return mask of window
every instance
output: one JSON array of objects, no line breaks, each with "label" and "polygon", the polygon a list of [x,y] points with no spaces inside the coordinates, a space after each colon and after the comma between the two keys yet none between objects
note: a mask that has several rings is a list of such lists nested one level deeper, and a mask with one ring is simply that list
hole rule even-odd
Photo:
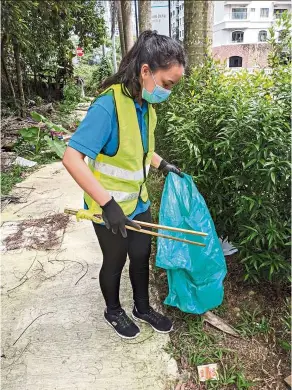
[{"label": "window", "polygon": [[233,56],[229,58],[229,65],[230,69],[232,67],[242,67],[242,57],[238,56]]},{"label": "window", "polygon": [[263,30],[262,29],[259,33],[258,40],[260,42],[266,42],[267,40],[267,31]]},{"label": "window", "polygon": [[268,18],[269,16],[269,8],[261,8],[260,11],[260,17],[263,18]]},{"label": "window", "polygon": [[280,18],[282,13],[285,13],[283,12],[287,11],[287,9],[274,9],[274,15],[276,18]]},{"label": "window", "polygon": [[247,9],[245,8],[232,8],[232,19],[247,19]]},{"label": "window", "polygon": [[244,32],[242,31],[235,31],[233,32],[232,33],[232,42],[236,42],[239,43],[243,42],[244,38]]}]

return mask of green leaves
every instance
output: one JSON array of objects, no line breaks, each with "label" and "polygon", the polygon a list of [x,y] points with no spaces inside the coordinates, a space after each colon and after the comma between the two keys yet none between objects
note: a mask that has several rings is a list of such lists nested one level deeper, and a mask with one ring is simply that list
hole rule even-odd
[{"label": "green leaves", "polygon": [[53,140],[47,136],[45,136],[45,139],[50,148],[56,155],[62,159],[65,151],[66,149],[66,145],[64,141],[62,141],[57,138],[56,138]]},{"label": "green leaves", "polygon": [[63,127],[64,126],[58,125],[53,123],[45,117],[40,114],[36,112],[32,111],[30,114],[33,119],[38,122],[41,122],[47,125],[48,129],[53,130],[57,132],[68,133],[66,134],[71,134],[68,130]]},{"label": "green leaves", "polygon": [[[57,88],[73,74],[72,59],[75,55],[75,43],[73,46],[72,37],[75,33],[78,42],[85,50],[100,47],[106,35],[106,28],[103,16],[102,7],[97,6],[97,0],[76,0],[72,1],[58,0],[4,0],[1,2],[2,20],[1,32],[4,38],[2,50],[3,60],[7,65],[7,70],[13,85],[15,84],[15,67],[11,65],[13,61],[12,48],[13,43],[17,42],[20,51],[22,72],[29,89],[35,88],[31,97],[38,93],[36,86],[40,79],[44,77],[48,84],[55,81]],[[59,96],[56,90],[57,100]]]},{"label": "green leaves", "polygon": [[30,142],[32,142],[37,139],[40,131],[39,127],[31,127],[27,128],[24,128],[19,131],[19,132],[25,141]]},{"label": "green leaves", "polygon": [[290,151],[290,84],[289,67],[281,66],[273,75],[267,75],[262,72],[251,74],[245,71],[227,74],[222,72],[209,58],[202,68],[195,69],[189,78],[184,78],[166,103],[157,106],[158,116],[158,126],[156,132],[157,151],[164,157],[176,163],[194,177],[197,186],[204,197],[215,223],[218,235],[229,238],[240,251],[241,259],[246,269],[245,279],[259,281],[263,278],[278,282],[286,282],[290,272],[290,249],[287,244],[290,234],[290,180],[291,176]]},{"label": "green leaves", "polygon": [[45,123],[46,118],[40,114],[36,112],[32,111],[30,114],[33,119],[38,122],[43,122]]},{"label": "green leaves", "polygon": [[[19,132],[24,140],[26,142],[32,146],[35,154],[38,155],[45,146],[46,144],[58,157],[62,158],[66,147],[66,143],[56,137],[50,138],[43,128],[34,126],[27,128],[21,129]],[[49,130],[54,130],[57,132],[63,132],[70,133],[60,125],[56,125],[40,114],[35,112],[31,112],[31,117],[36,121],[46,124]]]}]

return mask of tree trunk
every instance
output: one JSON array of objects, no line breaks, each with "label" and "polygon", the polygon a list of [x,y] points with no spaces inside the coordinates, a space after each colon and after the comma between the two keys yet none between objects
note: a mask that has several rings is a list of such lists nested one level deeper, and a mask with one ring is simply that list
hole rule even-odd
[{"label": "tree trunk", "polygon": [[132,19],[132,1],[130,0],[121,0],[121,4],[122,16],[124,33],[125,45],[125,49],[127,53],[132,47],[133,45],[133,40]]},{"label": "tree trunk", "polygon": [[139,10],[139,34],[146,30],[151,30],[152,27],[151,22],[151,1],[145,0],[139,0],[138,4]]},{"label": "tree trunk", "polygon": [[188,66],[190,70],[193,67],[201,64],[204,60],[205,55],[209,53],[211,49],[212,41],[213,13],[213,2],[210,0],[198,0],[194,1],[184,1],[184,45],[188,58]]},{"label": "tree trunk", "polygon": [[20,51],[18,42],[15,38],[13,42],[14,55],[16,71],[17,80],[19,93],[20,100],[20,104],[21,116],[24,117],[26,113],[25,100],[23,86],[22,73],[20,61]]},{"label": "tree trunk", "polygon": [[117,1],[118,3],[118,21],[119,33],[120,39],[121,53],[123,58],[125,54],[126,53],[125,46],[124,32],[123,25],[122,15],[121,8],[121,1]]},{"label": "tree trunk", "polygon": [[15,106],[17,107],[17,103],[16,98],[14,87],[9,74],[6,63],[5,59],[6,57],[5,48],[7,40],[7,36],[5,35],[4,35],[1,42],[1,60],[2,68],[4,72],[9,88],[11,95],[12,95]]},{"label": "tree trunk", "polygon": [[118,72],[117,71],[117,65],[116,54],[115,39],[115,33],[112,38],[112,48],[113,52],[112,50],[113,58],[113,65],[114,73]]},{"label": "tree trunk", "polygon": [[118,5],[116,1],[111,1],[110,7],[111,13],[111,29],[112,49],[113,65],[114,73],[118,72],[117,71],[116,50],[115,36],[116,30],[116,23],[117,19]]}]

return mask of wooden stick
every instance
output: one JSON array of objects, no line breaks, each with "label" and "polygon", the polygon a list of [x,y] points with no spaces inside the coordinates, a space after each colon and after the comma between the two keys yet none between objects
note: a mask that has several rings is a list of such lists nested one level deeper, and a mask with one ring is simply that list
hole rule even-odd
[{"label": "wooden stick", "polygon": [[[154,236],[163,238],[172,239],[172,240],[186,243],[199,246],[205,247],[206,245],[202,243],[192,241],[185,239],[180,238],[167,235],[150,231],[148,230],[140,229],[136,229],[130,226],[126,225],[126,228],[130,230],[132,230],[139,233],[142,233]],[[136,223],[136,220],[135,221]]]},{"label": "wooden stick", "polygon": [[[143,229],[136,229],[133,227],[126,225],[126,229],[134,231],[140,233],[151,235],[157,237],[165,238],[174,240],[175,241],[183,242],[185,243],[203,247],[207,246],[205,244],[188,240],[162,234]],[[66,209],[65,208],[64,213],[72,215],[76,215],[77,211],[73,209]],[[99,223],[103,222],[101,218],[97,215],[93,216],[92,220],[97,223]],[[140,222],[136,221],[134,221],[138,223]]]},{"label": "wooden stick", "polygon": [[208,234],[203,232],[194,231],[181,228],[171,227],[163,225],[155,224],[141,221],[135,220],[135,222],[136,222],[142,226],[152,227],[156,229],[159,229],[173,231],[181,232],[189,234],[201,236],[205,237],[209,235]]},{"label": "wooden stick", "polygon": [[[163,225],[155,224],[142,221],[135,220],[138,224],[142,226],[151,227],[155,229],[160,229],[165,230],[174,231],[195,235],[206,237],[208,236],[208,234],[203,232],[194,231],[181,228],[171,227]],[[65,209],[65,213],[76,215],[77,211],[73,209]],[[94,217],[98,219],[102,220],[102,219],[101,215],[97,214],[95,214]]]}]

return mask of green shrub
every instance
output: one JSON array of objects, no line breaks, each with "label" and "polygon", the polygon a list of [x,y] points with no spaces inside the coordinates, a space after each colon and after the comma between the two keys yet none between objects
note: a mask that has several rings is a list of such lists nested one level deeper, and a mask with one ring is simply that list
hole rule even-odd
[{"label": "green shrub", "polygon": [[110,62],[107,57],[103,56],[99,65],[97,69],[92,73],[91,84],[91,88],[95,94],[98,90],[102,81],[113,74],[113,70]]},{"label": "green shrub", "polygon": [[69,81],[65,86],[63,90],[64,98],[63,102],[69,104],[67,105],[74,104],[72,105],[77,104],[81,101],[81,88],[73,81]]},{"label": "green shrub", "polygon": [[74,70],[74,72],[76,76],[80,76],[84,81],[85,86],[84,84],[85,95],[88,96],[94,96],[94,94],[96,90],[92,84],[92,74],[98,70],[98,65],[91,65],[84,63],[80,63]]},{"label": "green shrub", "polygon": [[199,190],[205,198],[216,226],[218,235],[229,238],[239,249],[246,271],[245,279],[252,278],[258,281],[260,277],[279,282],[287,279],[290,268],[290,247],[289,243],[290,231],[290,126],[289,118],[290,106],[290,74],[288,66],[279,66],[271,76],[261,71],[251,75],[243,71],[239,73],[225,73],[211,59],[207,58],[204,66],[193,70],[192,74],[183,80],[166,104],[158,107],[158,118],[162,118],[156,134],[158,152],[164,157],[176,162],[186,172],[193,176]]}]

